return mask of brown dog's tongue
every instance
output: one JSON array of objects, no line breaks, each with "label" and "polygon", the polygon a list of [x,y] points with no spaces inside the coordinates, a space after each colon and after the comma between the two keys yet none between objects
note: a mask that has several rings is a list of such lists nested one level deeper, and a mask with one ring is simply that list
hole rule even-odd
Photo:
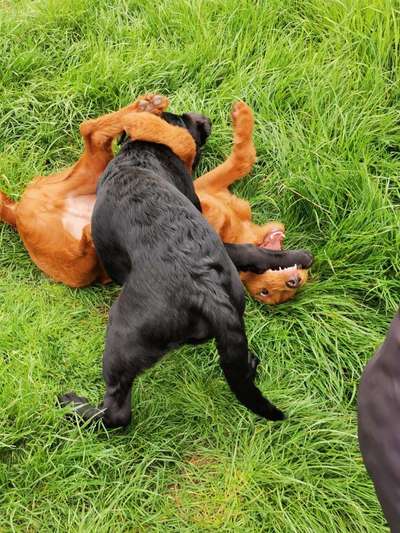
[{"label": "brown dog's tongue", "polygon": [[260,245],[261,249],[262,248],[273,250],[282,250],[282,242],[285,237],[285,235],[282,231],[278,230],[267,233],[263,241]]}]

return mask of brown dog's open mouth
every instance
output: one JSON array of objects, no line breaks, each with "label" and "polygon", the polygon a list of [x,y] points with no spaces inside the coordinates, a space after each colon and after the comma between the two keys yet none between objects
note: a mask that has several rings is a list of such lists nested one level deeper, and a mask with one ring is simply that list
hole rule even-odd
[{"label": "brown dog's open mouth", "polygon": [[[262,242],[257,247],[277,251],[281,251],[283,248],[282,244],[285,237],[284,227],[279,227],[272,228],[266,233]],[[296,288],[300,285],[300,281],[293,281],[299,279],[295,276],[297,276],[297,270],[302,269],[302,265],[295,264],[287,268],[268,269],[267,271],[281,272],[287,274],[288,278],[287,285],[290,288]]]},{"label": "brown dog's open mouth", "polygon": [[278,250],[276,251],[282,250],[282,243],[285,237],[285,233],[281,230],[274,230],[267,233],[264,238],[261,244],[258,245],[259,247],[272,250]]}]

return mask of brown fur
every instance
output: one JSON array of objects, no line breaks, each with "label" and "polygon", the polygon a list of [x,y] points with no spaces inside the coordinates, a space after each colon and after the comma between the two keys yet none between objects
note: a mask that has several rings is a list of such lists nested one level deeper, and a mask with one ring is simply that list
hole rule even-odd
[{"label": "brown fur", "polygon": [[[170,125],[155,115],[162,113],[168,107],[168,100],[158,95],[147,95],[134,103],[118,111],[93,120],[87,120],[81,124],[80,130],[84,143],[84,152],[76,164],[52,176],[38,177],[28,185],[19,203],[15,203],[1,192],[0,201],[0,218],[16,227],[32,260],[49,277],[72,287],[82,287],[97,281],[103,283],[108,281],[108,277],[99,262],[91,239],[90,224],[91,211],[94,204],[97,180],[113,156],[112,143],[114,139],[125,131],[129,136],[155,142],[162,142],[168,146],[191,168],[195,151],[195,144],[190,134],[182,128]],[[149,110],[154,114],[139,112]],[[70,231],[66,229],[66,225],[72,227]]]},{"label": "brown fur", "polygon": [[[234,130],[234,142],[232,152],[226,161],[215,169],[195,180],[195,188],[200,200],[204,216],[219,234],[223,241],[229,243],[250,243],[276,249],[280,247],[280,241],[284,235],[284,227],[281,223],[272,222],[262,225],[255,225],[251,219],[251,209],[249,203],[232,194],[229,190],[230,185],[250,172],[256,159],[256,153],[252,138],[254,123],[253,115],[251,109],[242,102],[238,102],[234,107],[232,114]],[[268,271],[260,275],[249,273],[241,273],[241,279],[252,296],[262,302],[269,304],[278,304],[293,298],[297,291],[296,289],[304,284],[308,277],[307,271],[300,269],[292,269],[285,271]],[[288,281],[296,279],[297,287],[293,289],[287,286]],[[278,241],[273,237],[275,233],[281,233],[282,237]],[[262,295],[267,290],[267,295]]]}]

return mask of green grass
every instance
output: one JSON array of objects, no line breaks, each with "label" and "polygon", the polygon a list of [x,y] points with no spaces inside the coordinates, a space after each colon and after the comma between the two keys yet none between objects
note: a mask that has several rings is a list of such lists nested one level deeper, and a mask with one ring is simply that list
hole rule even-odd
[{"label": "green grass", "polygon": [[101,358],[108,307],[119,291],[116,287],[73,290],[50,282],[32,265],[16,233],[0,224],[0,531],[193,532],[382,532],[386,525],[360,458],[356,436],[356,391],[362,368],[381,340],[400,299],[400,112],[400,11],[399,0],[160,0],[154,3],[147,0],[1,0],[0,5],[0,188],[17,198],[33,176],[66,166],[81,153],[78,123],[130,103],[140,92],[155,91],[169,95],[174,112],[200,111],[210,116],[215,124],[199,172],[212,168],[229,152],[231,138],[229,116],[231,102],[241,97],[255,109],[258,161],[253,173],[236,190],[251,201],[257,221],[277,218],[287,225],[287,246],[309,247],[316,255],[311,281],[293,302],[272,309],[247,301],[246,322],[250,343],[261,359],[259,385],[275,403],[289,414],[289,420],[275,425],[258,420],[235,402],[222,377],[214,344],[176,351],[138,380],[133,393],[134,420],[127,431],[99,432],[66,422],[55,404],[56,395],[72,388],[98,402],[102,397]]}]

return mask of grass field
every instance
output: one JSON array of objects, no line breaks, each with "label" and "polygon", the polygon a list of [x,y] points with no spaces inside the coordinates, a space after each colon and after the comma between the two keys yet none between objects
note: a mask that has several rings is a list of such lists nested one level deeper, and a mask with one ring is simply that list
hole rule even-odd
[{"label": "grass field", "polygon": [[400,299],[400,84],[400,4],[398,0],[158,0],[0,0],[0,188],[16,199],[34,175],[48,173],[75,160],[81,149],[78,126],[81,121],[127,104],[142,92],[154,91],[169,95],[174,112],[200,111],[212,117],[214,128],[198,173],[220,163],[231,147],[229,111],[233,100],[242,98],[255,109],[258,161],[253,173],[235,189],[252,203],[256,220],[279,219],[287,225],[287,246],[309,247],[316,256],[311,281],[293,302],[272,309],[247,301],[246,322],[251,347],[260,355],[259,386],[290,418],[276,425],[258,420],[233,399],[220,370],[214,344],[176,351],[138,380],[133,393],[134,420],[127,431],[97,431],[66,422],[56,405],[57,394],[73,389],[97,402],[102,398],[101,355],[109,305],[118,293],[118,287],[72,290],[48,281],[30,261],[16,233],[0,223],[0,531],[157,532],[383,532],[386,525],[358,452],[355,413],[357,386],[362,368],[381,340]]}]

